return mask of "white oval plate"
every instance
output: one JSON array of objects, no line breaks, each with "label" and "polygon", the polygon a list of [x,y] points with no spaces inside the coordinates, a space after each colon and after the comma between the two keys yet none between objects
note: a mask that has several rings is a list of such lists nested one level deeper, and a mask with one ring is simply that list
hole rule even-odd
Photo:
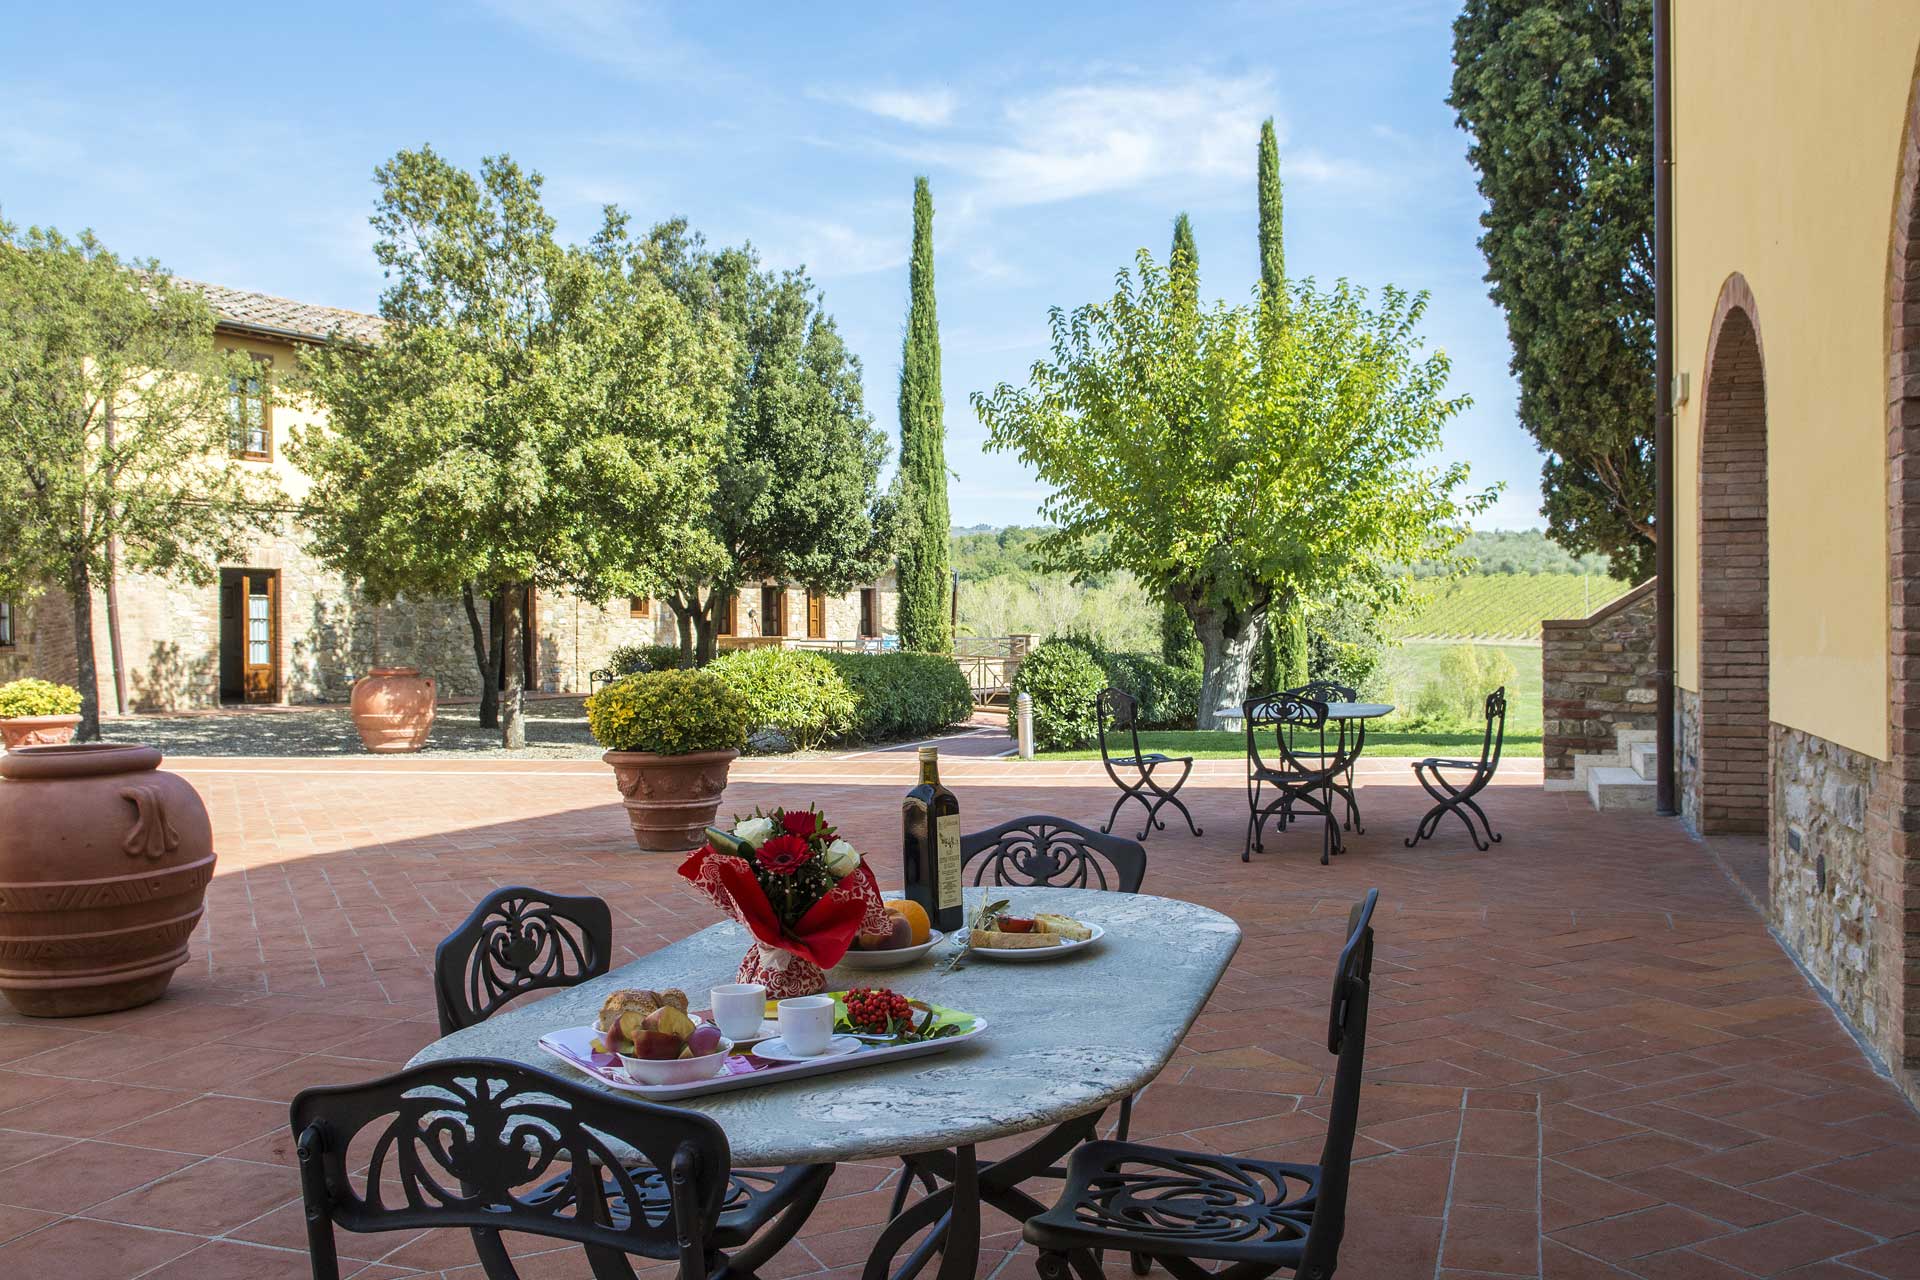
[{"label": "white oval plate", "polygon": [[967,959],[979,958],[996,962],[1025,963],[1055,960],[1091,947],[1100,941],[1106,931],[1101,925],[1088,923],[1091,935],[1087,940],[1067,940],[1054,947],[1014,949],[1005,949],[981,947],[968,947]]},{"label": "white oval plate", "polygon": [[849,948],[838,967],[861,970],[881,970],[903,967],[924,957],[930,950],[944,941],[945,935],[937,929],[930,931],[929,942],[899,949],[863,951]]},{"label": "white oval plate", "polygon": [[858,1051],[863,1043],[851,1035],[840,1034],[832,1036],[826,1049],[821,1053],[809,1055],[797,1054],[790,1049],[783,1038],[778,1036],[760,1043],[751,1050],[752,1056],[768,1061],[795,1063],[807,1063],[841,1056]]}]

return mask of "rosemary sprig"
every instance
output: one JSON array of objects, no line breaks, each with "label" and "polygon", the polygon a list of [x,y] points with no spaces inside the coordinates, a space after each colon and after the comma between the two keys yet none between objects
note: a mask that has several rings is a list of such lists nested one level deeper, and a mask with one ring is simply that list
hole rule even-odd
[{"label": "rosemary sprig", "polygon": [[959,935],[953,954],[939,972],[949,973],[963,966],[966,958],[971,949],[971,935],[973,929],[989,929],[1010,906],[1010,900],[1003,899],[988,903],[977,911],[968,928],[955,932]]}]

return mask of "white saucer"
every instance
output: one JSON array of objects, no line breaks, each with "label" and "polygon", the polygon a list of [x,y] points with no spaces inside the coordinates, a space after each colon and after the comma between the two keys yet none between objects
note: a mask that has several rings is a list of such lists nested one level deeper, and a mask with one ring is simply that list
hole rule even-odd
[{"label": "white saucer", "polygon": [[769,1061],[801,1063],[841,1056],[860,1050],[861,1042],[851,1035],[835,1035],[830,1040],[827,1049],[819,1054],[803,1055],[793,1052],[782,1037],[777,1036],[759,1043],[750,1051],[753,1056]]},{"label": "white saucer", "polygon": [[747,1036],[732,1038],[736,1048],[743,1048],[770,1039],[778,1035],[778,1025],[776,1020],[772,1018],[765,1018],[755,1033]]}]

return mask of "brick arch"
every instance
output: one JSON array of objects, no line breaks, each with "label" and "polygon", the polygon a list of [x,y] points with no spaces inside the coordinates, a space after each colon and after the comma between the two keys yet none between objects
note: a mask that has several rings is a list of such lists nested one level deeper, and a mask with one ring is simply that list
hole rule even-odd
[{"label": "brick arch", "polygon": [[1875,983],[1877,1045],[1897,1065],[1920,1066],[1920,925],[1908,923],[1920,916],[1920,891],[1910,886],[1913,861],[1920,856],[1920,64],[1917,60],[1903,127],[1889,246],[1887,298],[1887,470],[1889,525],[1889,760],[1878,779],[1868,817],[1869,850],[1868,891],[1876,906],[1872,944],[1882,979]]},{"label": "brick arch", "polygon": [[1769,794],[1767,418],[1763,350],[1753,293],[1737,272],[1723,284],[1710,332],[1702,397],[1699,469],[1699,511],[1700,829],[1703,833],[1766,832],[1768,823]]}]

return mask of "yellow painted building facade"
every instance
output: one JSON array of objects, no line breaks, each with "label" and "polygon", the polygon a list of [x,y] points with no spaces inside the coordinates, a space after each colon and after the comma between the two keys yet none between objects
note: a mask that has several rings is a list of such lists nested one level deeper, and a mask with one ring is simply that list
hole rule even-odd
[{"label": "yellow painted building facade", "polygon": [[[1776,929],[1874,1047],[1894,1065],[1920,1063],[1920,1004],[1905,975],[1920,968],[1907,832],[1920,826],[1920,787],[1908,784],[1903,652],[1920,653],[1920,625],[1908,635],[1902,613],[1904,445],[1890,437],[1890,411],[1899,420],[1906,225],[1915,207],[1912,115],[1920,10],[1915,0],[1672,0],[1674,370],[1675,620],[1681,798],[1686,817],[1703,831],[1763,833],[1768,845],[1770,914]],[[1920,535],[1920,485],[1915,485],[1913,530]]]}]

